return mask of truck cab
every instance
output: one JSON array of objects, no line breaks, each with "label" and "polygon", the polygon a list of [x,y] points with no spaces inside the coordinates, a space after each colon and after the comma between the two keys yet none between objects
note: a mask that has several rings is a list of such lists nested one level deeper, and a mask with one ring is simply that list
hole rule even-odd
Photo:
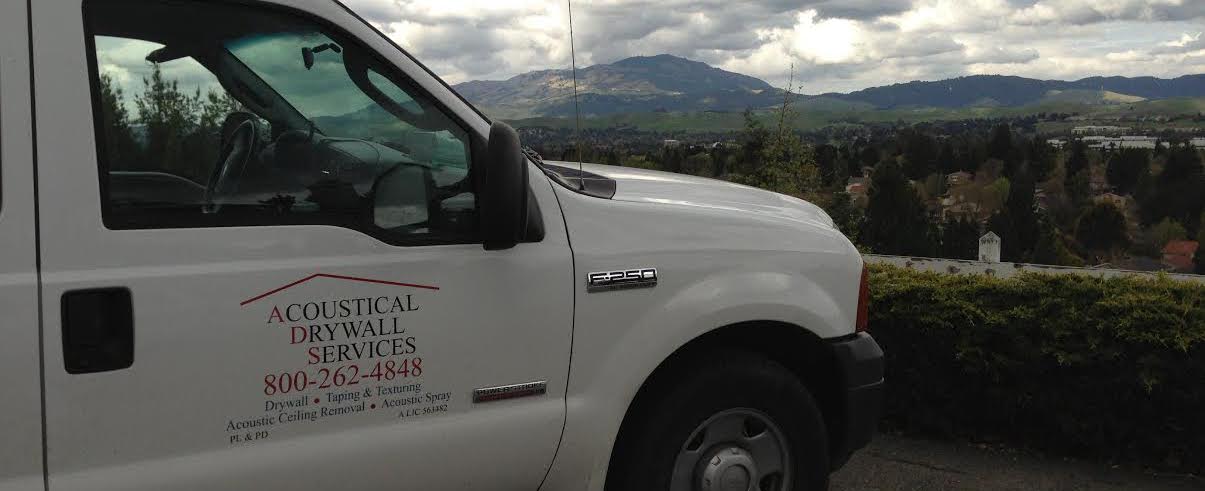
[{"label": "truck cab", "polygon": [[516,131],[481,114],[415,59],[337,0],[73,0],[0,3],[0,310],[8,314],[0,330],[0,429],[0,490],[424,489],[555,490],[822,490],[829,473],[870,440],[878,416],[883,380],[882,353],[866,331],[867,285],[861,256],[818,207],[798,199],[726,182],[617,167],[547,161],[523,150]]}]

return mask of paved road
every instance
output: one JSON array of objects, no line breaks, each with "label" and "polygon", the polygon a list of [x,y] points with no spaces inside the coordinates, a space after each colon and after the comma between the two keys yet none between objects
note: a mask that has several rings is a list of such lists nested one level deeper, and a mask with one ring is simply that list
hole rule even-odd
[{"label": "paved road", "polygon": [[1019,452],[985,448],[974,444],[937,442],[881,434],[872,445],[856,454],[844,468],[833,476],[831,491],[1005,491],[1180,491],[1205,489],[1205,479],[1191,476],[1146,475],[1132,471],[1111,468],[1107,465],[1039,458]]}]

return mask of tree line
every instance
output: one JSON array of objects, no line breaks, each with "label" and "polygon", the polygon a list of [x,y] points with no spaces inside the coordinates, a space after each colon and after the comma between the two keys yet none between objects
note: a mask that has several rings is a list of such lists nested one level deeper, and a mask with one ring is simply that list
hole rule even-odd
[{"label": "tree line", "polygon": [[[609,142],[604,131],[594,130],[591,144],[577,145],[571,133],[561,134],[562,140],[548,138],[550,130],[542,128],[545,138],[537,150],[554,158],[592,162],[693,174],[752,185],[808,199],[824,207],[844,233],[864,251],[884,254],[976,259],[979,237],[989,230],[1002,237],[1002,261],[1063,265],[1100,264],[1132,256],[1159,257],[1161,248],[1171,240],[1205,238],[1205,178],[1200,151],[1173,137],[1155,149],[1124,149],[1109,151],[1091,148],[1074,138],[1058,149],[1034,129],[1035,118],[924,124],[833,128],[806,133],[789,129],[792,108],[789,99],[769,119],[746,110],[744,129],[736,134],[683,136],[675,145],[665,142],[675,134],[649,134],[642,141],[633,129],[616,129],[617,138]],[[961,199],[975,203],[976,214],[943,214],[944,203]],[[959,172],[973,174],[971,182],[953,186],[947,175]],[[866,190],[864,198],[846,192],[846,185],[861,179]]]}]

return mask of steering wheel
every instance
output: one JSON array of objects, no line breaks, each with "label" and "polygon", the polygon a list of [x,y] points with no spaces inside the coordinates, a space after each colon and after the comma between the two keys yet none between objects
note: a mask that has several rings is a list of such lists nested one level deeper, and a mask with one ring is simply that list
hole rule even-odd
[{"label": "steering wheel", "polygon": [[217,213],[225,201],[237,193],[240,181],[250,159],[254,145],[257,140],[257,126],[251,121],[244,121],[235,128],[221,152],[222,157],[212,173],[205,189],[203,213]]}]

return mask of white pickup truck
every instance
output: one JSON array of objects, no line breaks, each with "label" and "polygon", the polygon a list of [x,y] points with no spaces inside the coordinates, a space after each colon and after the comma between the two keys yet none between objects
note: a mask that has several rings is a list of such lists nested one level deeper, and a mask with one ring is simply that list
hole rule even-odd
[{"label": "white pickup truck", "polygon": [[489,490],[823,490],[828,474],[871,438],[880,409],[883,379],[882,352],[866,332],[867,282],[861,257],[821,209],[798,199],[718,181],[615,167],[548,163],[523,150],[513,129],[486,118],[384,36],[335,0],[198,1],[194,0],[7,0],[0,4],[0,358],[0,490],[221,490],[334,489]]}]

